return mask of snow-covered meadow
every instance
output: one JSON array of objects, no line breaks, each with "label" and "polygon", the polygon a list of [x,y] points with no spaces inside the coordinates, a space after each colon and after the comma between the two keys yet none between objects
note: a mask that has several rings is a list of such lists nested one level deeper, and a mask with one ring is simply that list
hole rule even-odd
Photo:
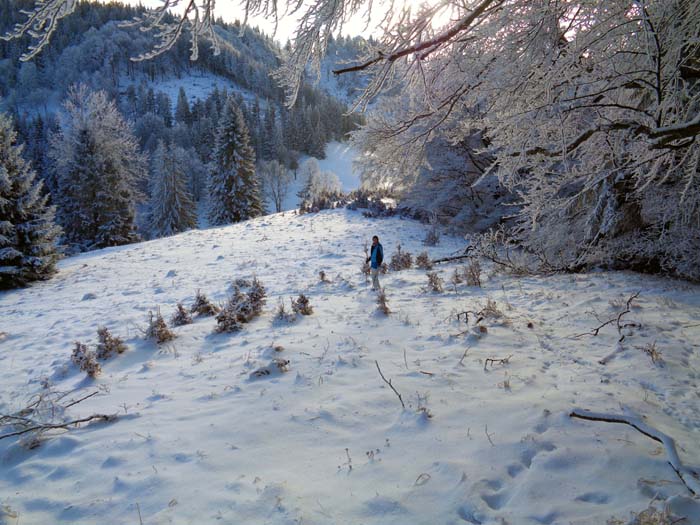
[{"label": "snow-covered meadow", "polygon": [[[446,282],[444,293],[427,292],[425,271],[412,269],[380,276],[392,312],[387,318],[376,311],[376,297],[360,272],[364,243],[377,233],[389,259],[398,244],[415,255],[426,249],[433,259],[459,252],[466,242],[444,235],[436,248],[422,246],[426,226],[397,218],[370,221],[357,212],[337,210],[299,216],[290,211],[226,227],[191,232],[139,244],[90,252],[61,261],[59,274],[50,281],[0,295],[0,414],[15,413],[44,388],[73,392],[68,399],[99,393],[68,409],[65,417],[73,419],[95,413],[118,414],[116,421],[91,423],[56,435],[29,451],[14,438],[0,440],[0,523],[17,524],[413,524],[589,524],[626,523],[654,499],[666,501],[683,523],[700,523],[700,506],[670,467],[663,447],[626,425],[571,419],[572,408],[638,416],[675,439],[682,462],[700,470],[700,287],[679,281],[618,272],[532,277],[505,276],[484,263],[481,288],[448,283],[457,262],[434,267]],[[217,334],[211,316],[175,329],[178,338],[159,347],[142,338],[149,312],[158,308],[169,319],[178,300],[189,306],[198,288],[219,303],[231,293],[233,279],[257,276],[268,289],[265,313],[236,334]],[[69,363],[73,342],[95,343],[97,327],[104,325],[128,342],[128,352],[103,363],[103,373],[93,381]],[[289,324],[272,321],[277,303],[304,292],[310,299],[315,313]],[[601,328],[597,336],[585,335],[624,310],[628,298],[639,292],[625,321],[623,349],[603,365],[598,362],[613,352],[620,337],[614,323]],[[256,378],[250,374],[280,357],[289,361],[289,371]],[[455,319],[459,312],[483,310],[489,300],[496,302],[478,326]],[[663,360],[654,365],[645,349],[654,344]],[[407,405],[380,378],[375,360]],[[322,269],[330,282],[318,279]]]}]

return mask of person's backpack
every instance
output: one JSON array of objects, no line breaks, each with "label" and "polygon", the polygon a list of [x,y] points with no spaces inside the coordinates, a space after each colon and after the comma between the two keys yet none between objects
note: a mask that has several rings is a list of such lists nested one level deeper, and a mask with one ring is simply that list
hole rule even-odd
[{"label": "person's backpack", "polygon": [[379,245],[378,243],[377,250],[377,260],[378,266],[381,266],[383,261],[383,248],[380,243]]}]

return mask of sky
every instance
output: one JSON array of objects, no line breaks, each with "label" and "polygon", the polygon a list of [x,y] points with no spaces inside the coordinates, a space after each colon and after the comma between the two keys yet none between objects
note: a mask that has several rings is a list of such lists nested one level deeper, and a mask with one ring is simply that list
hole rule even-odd
[{"label": "sky", "polygon": [[[222,0],[216,4],[216,15],[231,23],[236,20],[242,21],[244,17],[243,4],[238,0]],[[289,40],[293,40],[295,34],[298,17],[297,15],[288,15],[280,18],[274,38],[282,44]],[[343,34],[349,36],[377,34],[378,30],[372,26],[365,28],[365,21],[360,15],[347,22],[343,29]],[[248,24],[253,27],[258,26],[265,34],[272,35],[275,29],[274,19],[265,19],[262,15],[249,18]],[[138,3],[150,8],[161,6],[160,0],[124,0],[128,3],[134,4]],[[283,13],[284,1],[279,1],[280,9]],[[381,6],[384,2],[374,2],[374,7]]]}]

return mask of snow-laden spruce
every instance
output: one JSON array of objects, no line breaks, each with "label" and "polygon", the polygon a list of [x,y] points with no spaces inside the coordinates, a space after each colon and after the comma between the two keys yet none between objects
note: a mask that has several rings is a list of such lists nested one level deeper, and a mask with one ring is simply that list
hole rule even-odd
[{"label": "snow-laden spruce", "polygon": [[233,97],[229,96],[224,107],[217,135],[209,186],[209,220],[212,225],[221,225],[238,222],[262,215],[264,211],[259,184],[255,171],[255,153],[251,146],[247,127],[242,114]]},{"label": "snow-laden spruce", "polygon": [[51,154],[57,168],[59,193],[56,197],[59,210],[59,219],[64,229],[64,242],[78,249],[91,249],[126,244],[138,239],[135,224],[135,203],[138,197],[136,182],[145,179],[145,163],[130,126],[119,113],[114,103],[109,101],[104,91],[91,92],[80,86],[72,89],[65,105],[65,115],[61,121],[61,131],[54,137]]},{"label": "snow-laden spruce", "polygon": [[166,145],[162,141],[154,152],[150,208],[150,232],[155,237],[159,237],[171,235],[197,227],[196,206],[187,188],[187,177],[184,169],[187,164],[187,154],[181,147]]},{"label": "snow-laden spruce", "polygon": [[22,286],[32,281],[49,278],[55,271],[55,264],[58,258],[56,240],[60,233],[60,228],[54,223],[55,207],[47,205],[48,197],[43,191],[43,186],[27,161],[22,157],[23,146],[16,143],[16,133],[8,116],[0,113],[0,289]]}]

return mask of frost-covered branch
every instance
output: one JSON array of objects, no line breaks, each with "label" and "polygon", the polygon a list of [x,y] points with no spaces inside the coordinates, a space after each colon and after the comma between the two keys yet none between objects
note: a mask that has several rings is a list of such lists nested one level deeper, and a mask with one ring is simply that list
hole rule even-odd
[{"label": "frost-covered branch", "polygon": [[594,421],[628,424],[646,436],[662,444],[665,448],[669,465],[671,466],[687,489],[694,495],[700,494],[700,480],[698,477],[698,473],[683,465],[678,455],[675,442],[671,437],[643,422],[640,418],[629,416],[613,414],[598,413],[580,409],[575,409],[570,413],[570,417]]},{"label": "frost-covered branch", "polygon": [[28,46],[27,52],[22,55],[20,60],[25,61],[31,60],[46,46],[57,27],[60,20],[73,13],[77,4],[77,0],[37,0],[32,11],[24,10],[20,12],[28,17],[25,21],[16,25],[11,31],[4,35],[0,36],[1,39],[7,41],[20,38],[26,34],[36,40]]}]

